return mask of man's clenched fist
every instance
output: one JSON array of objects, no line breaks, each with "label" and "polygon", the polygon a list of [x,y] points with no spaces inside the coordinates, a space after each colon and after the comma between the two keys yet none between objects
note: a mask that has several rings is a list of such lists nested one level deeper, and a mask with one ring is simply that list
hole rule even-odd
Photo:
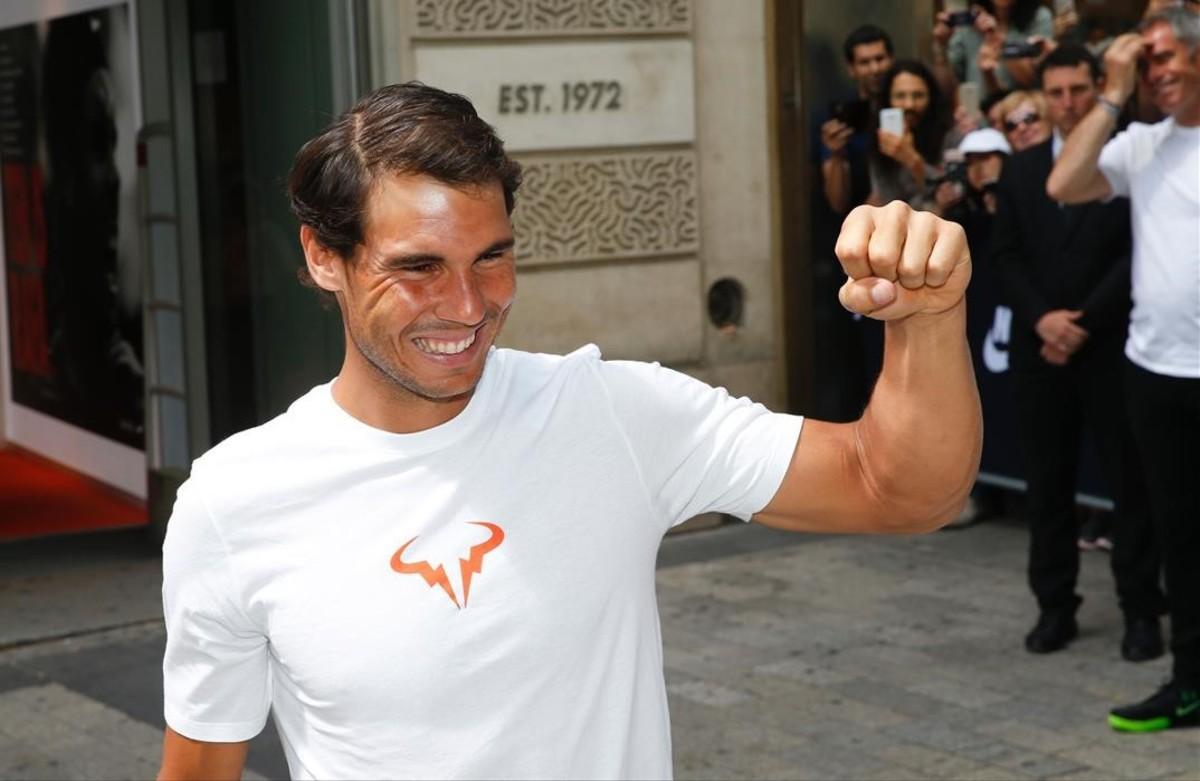
[{"label": "man's clenched fist", "polygon": [[894,201],[883,207],[860,206],[853,210],[844,221],[835,251],[848,279],[839,292],[839,299],[846,309],[878,320],[891,321],[921,313],[933,314],[948,311],[961,301],[971,274],[971,262],[963,229],[957,224],[943,220],[929,212],[915,211],[901,201]]}]

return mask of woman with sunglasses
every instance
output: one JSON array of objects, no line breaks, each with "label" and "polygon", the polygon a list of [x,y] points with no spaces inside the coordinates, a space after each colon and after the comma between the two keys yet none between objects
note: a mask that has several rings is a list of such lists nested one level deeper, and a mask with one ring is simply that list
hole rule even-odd
[{"label": "woman with sunglasses", "polygon": [[1025,91],[1019,90],[1011,93],[997,104],[997,111],[1002,120],[1002,131],[1014,152],[1019,152],[1037,145],[1047,140],[1051,134],[1051,127],[1047,118],[1048,114],[1047,106],[1044,96],[1038,91]]}]

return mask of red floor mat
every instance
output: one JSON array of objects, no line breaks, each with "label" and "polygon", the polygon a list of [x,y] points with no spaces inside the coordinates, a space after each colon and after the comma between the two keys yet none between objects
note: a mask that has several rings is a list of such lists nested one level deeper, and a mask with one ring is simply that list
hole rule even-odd
[{"label": "red floor mat", "polygon": [[141,525],[147,522],[145,505],[89,478],[38,456],[16,448],[2,448],[0,452],[0,541],[62,533]]}]

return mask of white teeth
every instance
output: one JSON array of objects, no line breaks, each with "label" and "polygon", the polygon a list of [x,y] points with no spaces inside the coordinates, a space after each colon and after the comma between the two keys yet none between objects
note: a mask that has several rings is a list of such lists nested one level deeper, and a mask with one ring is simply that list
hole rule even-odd
[{"label": "white teeth", "polygon": [[458,354],[469,348],[474,342],[477,334],[473,332],[465,339],[457,342],[437,341],[421,338],[414,339],[414,343],[423,351],[429,353],[451,355]]}]

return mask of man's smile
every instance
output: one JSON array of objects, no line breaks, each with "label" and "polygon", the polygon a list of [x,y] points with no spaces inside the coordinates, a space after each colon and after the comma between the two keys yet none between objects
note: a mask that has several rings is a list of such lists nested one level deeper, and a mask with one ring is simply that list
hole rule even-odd
[{"label": "man's smile", "polygon": [[452,339],[432,337],[415,337],[412,342],[424,353],[439,355],[456,355],[465,351],[473,345],[478,335],[479,328],[458,339]]}]

